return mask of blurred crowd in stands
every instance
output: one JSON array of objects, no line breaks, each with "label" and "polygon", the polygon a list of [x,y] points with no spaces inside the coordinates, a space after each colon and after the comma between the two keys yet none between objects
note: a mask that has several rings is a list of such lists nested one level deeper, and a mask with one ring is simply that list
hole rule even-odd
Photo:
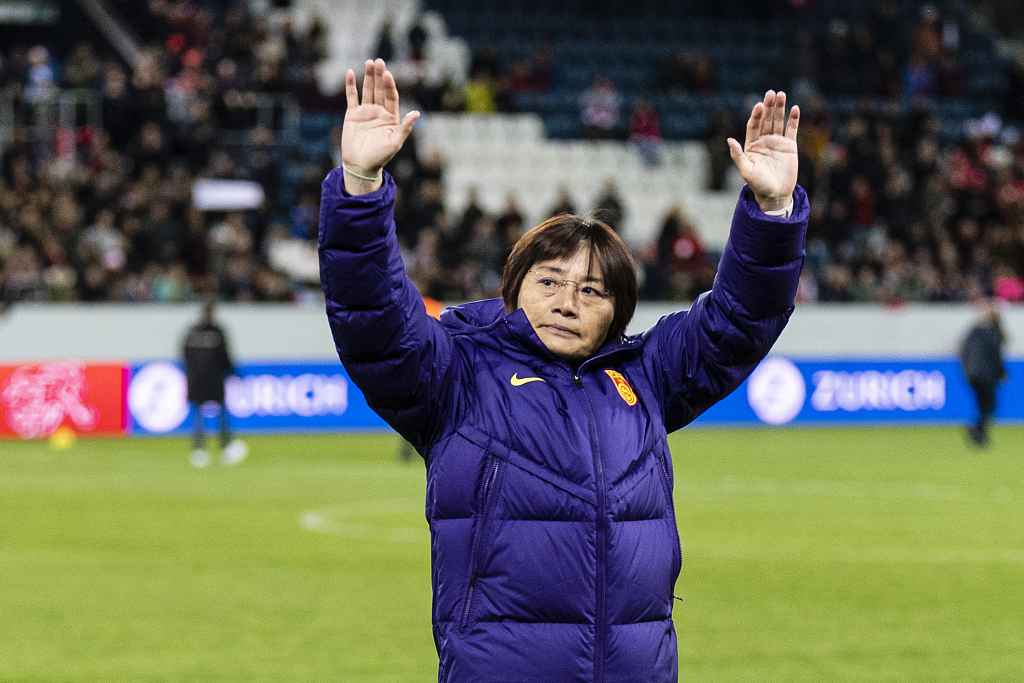
[{"label": "blurred crowd in stands", "polygon": [[806,262],[799,295],[802,300],[899,303],[914,301],[963,301],[991,295],[1010,301],[1024,301],[1024,148],[1017,129],[1006,127],[995,113],[971,124],[968,138],[956,146],[941,146],[938,121],[923,108],[905,116],[873,112],[856,113],[840,124],[825,111],[810,106],[805,111],[801,129],[802,146],[801,181],[812,197]]},{"label": "blurred crowd in stands", "polygon": [[[919,301],[962,301],[990,295],[1010,301],[1024,301],[1024,149],[1019,130],[994,112],[968,124],[965,139],[949,145],[931,106],[936,99],[964,96],[966,76],[960,57],[964,13],[942,13],[933,5],[923,5],[911,23],[904,20],[898,2],[877,2],[871,17],[854,23],[834,18],[819,39],[803,28],[794,32],[786,59],[790,101],[803,105],[801,180],[812,200],[807,259],[799,294],[800,301],[897,303]],[[712,284],[715,256],[706,249],[682,207],[664,217],[657,241],[637,249],[644,299],[691,299]],[[561,66],[551,42],[540,42],[535,56],[505,68],[494,44],[477,49],[464,93],[420,103],[473,112],[507,111],[516,93],[557,90]],[[635,97],[625,127],[622,115],[626,100],[609,78],[599,77],[581,98],[580,113],[584,131],[592,139],[629,139],[653,165],[661,138],[657,111],[646,97]],[[680,48],[662,66],[656,92],[678,96],[714,92],[719,85],[711,55]],[[719,110],[710,114],[707,134],[708,188],[722,191],[730,164],[725,138],[742,138],[743,121]],[[457,222],[442,214],[440,252],[450,261],[471,236],[476,221],[517,225],[514,209],[499,218],[482,216],[472,201],[468,212]],[[1004,93],[996,93],[1003,116],[1013,123],[1024,122],[1024,59],[1008,75]],[[841,115],[828,109],[827,96],[861,97],[859,107]],[[511,237],[499,229],[499,244],[507,249]],[[431,251],[438,242],[432,233],[424,250]]]},{"label": "blurred crowd in stands", "polygon": [[[288,225],[297,208],[277,206],[281,148],[270,129],[257,123],[261,94],[291,93],[301,100],[318,91],[313,80],[314,65],[326,55],[324,25],[314,18],[301,34],[289,25],[272,35],[263,17],[247,15],[244,3],[235,4],[220,19],[189,2],[123,2],[116,3],[147,44],[134,71],[84,41],[59,60],[45,46],[0,48],[0,90],[10,103],[13,123],[3,150],[0,189],[0,284],[6,301],[79,301],[180,302],[205,293],[240,301],[294,299],[319,288],[291,282],[267,262],[267,247],[278,235],[301,231],[303,239],[315,238],[316,218]],[[267,200],[260,210],[241,212],[202,212],[191,202],[193,181],[198,178],[255,180],[262,186]],[[90,100],[82,91],[92,91],[102,111],[102,127],[91,126],[80,113]],[[61,93],[81,95],[71,107],[72,124],[56,123]],[[224,131],[238,132],[233,144],[224,144]]]},{"label": "blurred crowd in stands", "polygon": [[[344,97],[320,92],[315,75],[327,49],[326,25],[315,17],[300,31],[289,22],[275,28],[237,2],[219,16],[187,0],[113,1],[147,46],[134,70],[83,41],[68,55],[53,55],[44,47],[0,46],[0,89],[12,104],[13,126],[2,150],[0,192],[0,283],[4,301],[72,301],[181,302],[205,293],[236,301],[319,301],[315,262],[320,178],[340,162],[339,129],[332,131],[329,154],[306,162],[314,168],[287,207],[280,205],[281,166],[299,152],[281,141],[259,112],[269,107],[273,122],[285,115],[278,94],[290,94],[304,111],[344,113]],[[970,123],[964,140],[948,141],[932,108],[933,99],[962,94],[965,70],[958,58],[962,17],[925,6],[909,28],[894,25],[883,1],[871,23],[834,20],[821,38],[797,29],[786,58],[791,100],[802,105],[800,182],[812,198],[807,257],[798,297],[804,301],[882,302],[961,301],[988,294],[1012,301],[1024,301],[1024,142],[1014,125],[1023,118],[1024,61],[1008,73],[1001,111]],[[389,167],[399,186],[396,220],[409,272],[424,294],[449,302],[497,295],[506,254],[528,225],[512,197],[501,215],[489,215],[472,197],[460,216],[445,210],[442,187],[444,158],[432,150],[417,152],[414,137]],[[403,83],[409,106],[430,110],[479,112],[512,110],[517,93],[557,90],[560,68],[557,44],[540,40],[532,57],[506,65],[493,45],[475,51],[465,86]],[[636,248],[643,298],[689,300],[712,284],[716,261],[681,206],[659,219],[658,238]],[[649,97],[631,97],[631,115],[621,120],[626,100],[608,78],[599,78],[579,103],[581,120],[591,138],[629,138],[654,165],[662,138],[657,112]],[[264,189],[265,205],[251,211],[201,211],[191,200],[195,178],[254,180]],[[711,92],[719,86],[711,56],[682,49],[670,57],[651,95]],[[53,116],[60,93],[94,90],[102,108],[101,128],[81,121],[37,135],[39,116]],[[724,137],[742,137],[743,120],[712,111],[707,132],[709,189],[723,189],[730,163]],[[399,41],[411,60],[424,59],[427,35],[418,24],[400,37],[387,24],[378,38],[377,55],[391,58]],[[618,226],[624,205],[611,183],[595,206],[575,206],[565,193],[550,213],[583,211]],[[825,94],[865,97],[849,114],[829,109]]]},{"label": "blurred crowd in stands", "polygon": [[[811,13],[814,2],[793,2],[799,8],[787,17],[794,27],[780,72],[771,79],[802,102],[815,93],[825,96],[854,96],[911,101],[961,97],[966,93],[965,71],[961,59],[963,12],[942,13],[933,5],[923,5],[916,20],[908,25],[898,1],[884,0],[874,4],[869,17],[853,22],[843,18],[831,19],[823,35],[817,35],[801,12]],[[467,83],[459,90],[446,80],[429,87],[422,82],[413,85],[409,96],[423,111],[514,112],[517,95],[558,91],[565,87],[565,66],[552,39],[538,41],[533,55],[510,63],[493,42],[475,49]],[[656,121],[657,112],[650,108],[650,96],[658,94],[680,97],[720,92],[719,70],[711,53],[704,50],[681,46],[653,65],[638,65],[640,74],[649,67],[657,72],[653,82],[643,79],[650,91],[646,97],[625,97],[620,88],[634,94],[636,83],[614,83],[605,75],[599,75],[580,98],[579,113],[586,136],[597,139],[626,138],[635,133],[637,109],[649,108],[641,114]],[[390,24],[385,24],[378,41],[377,56],[386,59],[394,53],[395,38]],[[1008,92],[1005,106],[1022,111],[1014,92]],[[426,40],[418,24],[410,31],[410,43],[415,34]],[[422,46],[413,53],[423,54]]]},{"label": "blurred crowd in stands", "polygon": [[[908,31],[901,26],[896,2],[880,2],[872,22],[850,25],[839,19],[831,21],[822,46],[814,46],[808,34],[798,30],[791,49],[792,91],[804,109],[801,130],[801,182],[812,198],[807,256],[799,298],[810,301],[863,302],[962,301],[990,295],[1010,301],[1024,301],[1024,150],[1018,126],[1022,121],[1019,97],[1008,90],[1002,94],[1002,116],[994,111],[979,119],[967,121],[962,139],[949,142],[933,109],[934,98],[953,98],[965,95],[967,76],[959,59],[965,15],[941,12],[933,5],[923,5]],[[829,111],[819,95],[857,95],[864,103],[842,118]]]}]

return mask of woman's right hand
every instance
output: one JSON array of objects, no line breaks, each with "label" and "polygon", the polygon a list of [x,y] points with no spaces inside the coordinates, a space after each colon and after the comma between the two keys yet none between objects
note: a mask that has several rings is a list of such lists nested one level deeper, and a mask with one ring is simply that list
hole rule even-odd
[{"label": "woman's right hand", "polygon": [[785,109],[786,93],[768,90],[763,101],[754,106],[747,124],[745,144],[742,148],[735,139],[729,138],[728,143],[731,155],[744,180],[754,193],[757,202],[763,211],[772,211],[782,209],[793,202],[793,194],[797,182],[799,161],[797,143],[797,133],[800,116],[799,106],[792,107],[787,121]]},{"label": "woman's right hand", "polygon": [[366,194],[379,188],[382,183],[381,169],[397,153],[412,130],[415,121],[420,115],[418,111],[411,111],[403,118],[399,118],[399,97],[394,77],[386,68],[385,62],[366,60],[361,105],[357,92],[355,74],[351,69],[346,72],[346,87],[347,105],[342,134],[342,158],[345,169],[344,180],[346,190],[353,195]]}]

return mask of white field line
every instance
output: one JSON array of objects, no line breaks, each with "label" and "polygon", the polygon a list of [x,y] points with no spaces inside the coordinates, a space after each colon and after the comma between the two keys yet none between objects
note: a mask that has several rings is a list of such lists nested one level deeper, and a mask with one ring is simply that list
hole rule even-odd
[{"label": "white field line", "polygon": [[[916,483],[810,480],[780,480],[757,477],[726,476],[712,481],[677,481],[676,494],[682,499],[711,499],[752,495],[778,497],[809,496],[880,500],[919,500],[1006,503],[1024,502],[1024,490],[1007,487],[976,487]],[[728,544],[684,546],[684,558],[721,559],[763,562],[900,564],[974,565],[991,564],[1024,565],[1024,549],[965,549],[886,547],[853,548],[781,544],[776,546]],[[371,539],[402,543],[425,543],[429,541],[429,532],[425,525],[393,527],[385,518],[396,515],[422,514],[424,503],[418,498],[393,498],[339,504],[301,512],[298,525],[310,531],[351,539]]]},{"label": "white field line", "polygon": [[393,498],[391,499],[363,501],[334,505],[302,512],[299,516],[299,526],[310,531],[351,539],[366,539],[383,540],[399,543],[420,543],[429,541],[429,532],[424,522],[417,526],[395,527],[386,522],[387,517],[397,515],[408,515],[418,512],[422,518],[424,507],[423,500],[404,498]]},{"label": "white field line", "polygon": [[676,496],[681,499],[711,499],[742,496],[793,497],[829,497],[855,499],[952,501],[1000,503],[1024,503],[1024,489],[998,486],[990,487],[919,483],[818,480],[790,480],[743,476],[726,476],[718,479],[701,480],[681,479],[676,482]]}]

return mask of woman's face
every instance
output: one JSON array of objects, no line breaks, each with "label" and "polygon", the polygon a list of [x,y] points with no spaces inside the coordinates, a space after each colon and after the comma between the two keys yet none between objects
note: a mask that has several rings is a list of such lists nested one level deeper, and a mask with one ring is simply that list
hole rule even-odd
[{"label": "woman's face", "polygon": [[614,300],[604,283],[600,267],[595,260],[592,268],[588,268],[589,249],[581,247],[569,258],[536,262],[526,274],[519,291],[518,306],[523,309],[538,337],[553,354],[570,363],[578,363],[592,356],[603,344],[614,318]]}]

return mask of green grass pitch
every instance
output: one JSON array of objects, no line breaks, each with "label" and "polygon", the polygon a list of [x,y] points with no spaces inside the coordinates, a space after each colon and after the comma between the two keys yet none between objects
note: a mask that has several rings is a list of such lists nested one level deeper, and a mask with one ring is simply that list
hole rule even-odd
[{"label": "green grass pitch", "polygon": [[[195,470],[187,464],[185,439],[79,441],[68,450],[54,451],[45,442],[0,442],[0,682],[157,682],[428,682],[437,679],[431,631],[428,533],[423,519],[424,471],[420,462],[398,463],[395,436],[253,436],[250,459],[237,466]],[[955,429],[684,430],[671,438],[677,478],[676,503],[684,556],[675,611],[680,653],[680,680],[722,683],[1023,681],[1024,668],[1024,427],[1002,427],[988,451],[971,450]]]}]

